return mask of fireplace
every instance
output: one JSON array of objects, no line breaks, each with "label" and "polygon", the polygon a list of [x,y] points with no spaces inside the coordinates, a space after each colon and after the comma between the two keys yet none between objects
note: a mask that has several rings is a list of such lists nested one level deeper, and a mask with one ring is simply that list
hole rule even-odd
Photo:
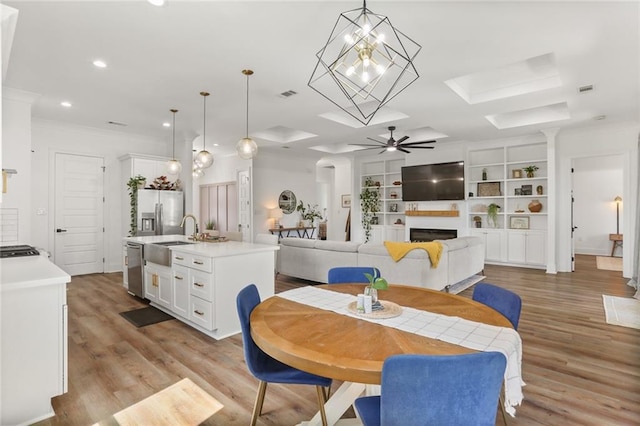
[{"label": "fireplace", "polygon": [[410,242],[427,242],[435,240],[441,240],[457,238],[457,230],[443,229],[414,228],[413,228],[410,228]]}]

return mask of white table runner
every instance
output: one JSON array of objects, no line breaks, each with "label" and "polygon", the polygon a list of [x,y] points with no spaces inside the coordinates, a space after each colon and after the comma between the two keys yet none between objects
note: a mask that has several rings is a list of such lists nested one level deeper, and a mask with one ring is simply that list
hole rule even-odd
[{"label": "white table runner", "polygon": [[321,309],[326,310],[423,336],[481,351],[495,351],[503,353],[507,360],[507,367],[505,373],[505,409],[510,415],[515,416],[515,406],[521,404],[523,397],[522,388],[525,384],[521,376],[522,343],[519,335],[514,329],[489,325],[455,317],[437,314],[408,307],[403,307],[401,316],[387,319],[379,319],[367,318],[350,312],[347,308],[348,304],[356,300],[355,296],[309,286],[306,286],[276,294],[275,296]]}]

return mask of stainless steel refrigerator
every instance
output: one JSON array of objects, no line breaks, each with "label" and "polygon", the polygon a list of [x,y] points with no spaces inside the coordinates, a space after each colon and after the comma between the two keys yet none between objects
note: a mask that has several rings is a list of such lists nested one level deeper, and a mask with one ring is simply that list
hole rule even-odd
[{"label": "stainless steel refrigerator", "polygon": [[140,189],[137,193],[137,231],[136,236],[167,235],[184,235],[184,229],[179,227],[184,214],[184,195],[182,191],[159,190],[149,189]]}]

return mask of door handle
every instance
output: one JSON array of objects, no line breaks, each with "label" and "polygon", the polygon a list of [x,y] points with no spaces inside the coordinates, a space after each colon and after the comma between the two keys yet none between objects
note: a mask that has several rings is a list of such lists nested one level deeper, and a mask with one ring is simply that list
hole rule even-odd
[{"label": "door handle", "polygon": [[65,229],[57,228],[56,231],[58,233],[67,232],[67,230]]}]

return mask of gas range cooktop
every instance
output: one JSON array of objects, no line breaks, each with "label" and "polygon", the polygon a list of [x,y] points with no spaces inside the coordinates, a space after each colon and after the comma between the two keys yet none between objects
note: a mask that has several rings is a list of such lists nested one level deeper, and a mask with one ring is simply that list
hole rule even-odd
[{"label": "gas range cooktop", "polygon": [[0,258],[8,258],[30,256],[36,256],[40,254],[34,247],[26,245],[16,245],[12,246],[4,246],[0,247]]}]

